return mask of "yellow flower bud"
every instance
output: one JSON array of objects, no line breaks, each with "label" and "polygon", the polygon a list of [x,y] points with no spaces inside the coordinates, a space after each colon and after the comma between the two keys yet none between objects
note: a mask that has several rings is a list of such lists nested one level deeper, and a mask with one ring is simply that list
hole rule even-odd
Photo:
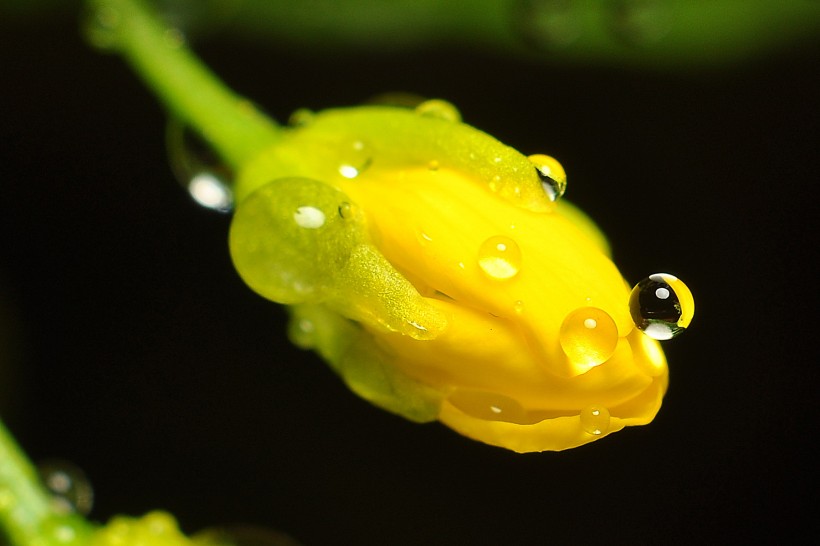
[{"label": "yellow flower bud", "polygon": [[520,452],[566,449],[590,442],[627,426],[649,423],[657,412],[667,385],[667,365],[658,343],[637,329],[630,313],[630,289],[610,259],[604,239],[581,212],[559,199],[567,181],[559,163],[545,155],[526,157],[459,121],[388,108],[362,108],[317,114],[309,126],[296,129],[279,146],[242,173],[238,186],[240,199],[231,232],[232,255],[240,273],[252,288],[273,300],[292,305],[291,337],[299,346],[315,348],[359,395],[382,407],[416,421],[438,420],[465,436]]}]

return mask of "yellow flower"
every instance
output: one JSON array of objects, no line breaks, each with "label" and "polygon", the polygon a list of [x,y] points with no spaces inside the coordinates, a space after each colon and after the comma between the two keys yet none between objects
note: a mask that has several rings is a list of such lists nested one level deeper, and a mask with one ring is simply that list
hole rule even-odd
[{"label": "yellow flower", "polygon": [[649,423],[657,413],[667,385],[667,364],[658,343],[635,328],[635,319],[660,308],[640,326],[663,330],[670,322],[678,330],[687,327],[694,304],[684,285],[669,275],[649,287],[668,291],[665,301],[647,303],[645,284],[633,295],[610,258],[604,238],[581,212],[559,199],[566,181],[559,163],[545,155],[527,157],[449,116],[431,114],[429,105],[416,111],[376,107],[324,111],[288,133],[279,144],[240,173],[237,189],[239,201],[231,232],[231,250],[238,272],[254,290],[274,301],[292,306],[291,338],[301,346],[316,349],[356,393],[381,407],[417,421],[438,420],[467,437],[520,452],[567,449],[589,442],[628,426]]}]

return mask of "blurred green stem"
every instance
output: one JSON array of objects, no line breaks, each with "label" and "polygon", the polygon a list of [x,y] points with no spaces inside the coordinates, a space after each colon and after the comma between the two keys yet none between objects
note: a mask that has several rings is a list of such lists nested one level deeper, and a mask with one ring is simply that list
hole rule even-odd
[{"label": "blurred green stem", "polygon": [[230,167],[237,168],[279,139],[280,129],[276,124],[256,110],[250,102],[236,95],[208,70],[188,49],[180,32],[161,23],[140,0],[89,0],[92,11],[88,29],[89,37],[94,44],[102,48],[115,50],[122,54],[171,112],[186,124],[194,128],[215,148]]},{"label": "blurred green stem", "polygon": [[94,528],[76,514],[62,514],[55,512],[50,501],[50,495],[41,485],[37,472],[0,421],[0,523],[12,544],[20,546],[41,546],[81,544]]}]

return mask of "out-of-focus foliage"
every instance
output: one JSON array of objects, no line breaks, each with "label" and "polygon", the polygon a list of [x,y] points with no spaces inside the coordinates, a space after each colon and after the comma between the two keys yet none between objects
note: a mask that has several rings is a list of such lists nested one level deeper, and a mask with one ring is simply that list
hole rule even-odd
[{"label": "out-of-focus foliage", "polygon": [[[619,63],[665,67],[712,65],[747,59],[797,46],[803,42],[817,42],[820,35],[820,3],[812,0],[454,0],[342,0],[335,2],[323,0],[157,0],[153,1],[175,25],[192,34],[222,33],[247,39],[270,42],[325,52],[341,47],[371,53],[390,53],[407,49],[422,49],[447,45],[482,49],[540,60],[591,63]],[[0,7],[0,15],[43,14],[46,10],[78,4],[53,0],[6,0]]]}]

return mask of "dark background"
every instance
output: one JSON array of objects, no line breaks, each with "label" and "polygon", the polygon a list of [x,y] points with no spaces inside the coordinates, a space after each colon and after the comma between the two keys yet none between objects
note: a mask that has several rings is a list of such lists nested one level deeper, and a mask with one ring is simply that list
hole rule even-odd
[{"label": "dark background", "polygon": [[350,393],[319,359],[290,346],[285,336],[285,312],[247,290],[232,269],[225,240],[230,218],[198,208],[173,180],[164,151],[162,109],[120,59],[90,50],[80,38],[74,18],[44,16],[0,23],[0,292],[14,348],[5,350],[3,418],[34,461],[56,456],[76,463],[88,473],[98,495],[92,520],[162,508],[175,513],[188,533],[213,525],[251,523],[285,531],[306,544],[737,543],[759,538],[782,541],[806,528],[816,514],[817,495],[808,460],[818,431],[816,324],[817,244],[818,82],[818,48],[798,45],[754,62],[692,71],[556,65],[449,48],[384,55],[327,51],[321,55],[218,37],[197,48],[219,76],[282,121],[296,108],[358,104],[376,93],[399,90],[446,98],[460,107],[465,120],[526,153],[546,152],[561,159],[570,176],[568,197],[592,215],[611,239],[616,261],[631,283],[655,271],[670,271],[688,282],[698,306],[690,333],[666,345],[671,371],[671,387],[656,421],[568,452],[518,455],[467,440],[437,424],[415,425],[371,407]]}]

